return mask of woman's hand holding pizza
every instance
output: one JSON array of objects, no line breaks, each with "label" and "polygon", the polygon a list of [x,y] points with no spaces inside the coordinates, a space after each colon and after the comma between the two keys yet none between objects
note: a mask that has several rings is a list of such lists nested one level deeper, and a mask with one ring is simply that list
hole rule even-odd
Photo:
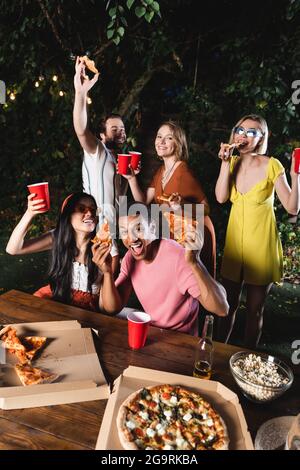
[{"label": "woman's hand holding pizza", "polygon": [[169,203],[170,207],[174,210],[178,210],[181,206],[183,200],[182,199],[182,198],[178,192],[174,193],[172,193],[169,199]]},{"label": "woman's hand holding pizza", "polygon": [[93,257],[92,260],[98,267],[103,273],[107,273],[112,272],[112,258],[110,254],[111,245],[110,244],[105,242],[105,243],[98,242],[93,245],[92,248]]},{"label": "woman's hand holding pizza", "polygon": [[218,155],[219,158],[223,161],[227,162],[231,156],[235,147],[236,146],[225,143],[221,143],[220,145],[220,149]]}]

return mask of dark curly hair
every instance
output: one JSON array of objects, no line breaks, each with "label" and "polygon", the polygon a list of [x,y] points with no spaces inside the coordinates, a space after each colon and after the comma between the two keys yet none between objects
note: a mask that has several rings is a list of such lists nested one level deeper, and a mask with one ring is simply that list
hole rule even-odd
[{"label": "dark curly hair", "polygon": [[111,113],[105,116],[100,120],[99,127],[99,133],[102,134],[100,133],[106,134],[106,125],[108,120],[110,119],[117,118],[123,121],[123,117],[120,114],[116,113]]}]

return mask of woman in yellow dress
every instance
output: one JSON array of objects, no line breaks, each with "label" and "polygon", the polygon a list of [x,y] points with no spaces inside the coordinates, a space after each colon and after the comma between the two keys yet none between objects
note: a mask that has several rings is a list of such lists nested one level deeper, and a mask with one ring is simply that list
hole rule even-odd
[{"label": "woman in yellow dress", "polygon": [[[253,115],[247,115],[240,119],[234,127],[228,144],[221,144],[219,153],[219,157],[222,161],[220,171],[215,190],[217,201],[224,204],[229,198],[232,204],[227,230],[221,273],[227,293],[230,310],[228,317],[222,321],[220,331],[220,339],[227,342],[231,334],[240,300],[243,284],[247,290],[246,302],[247,316],[246,321],[245,346],[252,347],[257,346],[262,331],[264,303],[273,282],[280,282],[283,273],[282,248],[277,229],[274,211],[274,189],[280,201],[289,214],[296,215],[299,211],[299,174],[295,173],[293,157],[290,171],[292,186],[288,184],[283,165],[275,158],[266,156],[268,141],[268,127],[266,122],[261,116]],[[234,149],[238,149],[239,156],[233,156]]]}]

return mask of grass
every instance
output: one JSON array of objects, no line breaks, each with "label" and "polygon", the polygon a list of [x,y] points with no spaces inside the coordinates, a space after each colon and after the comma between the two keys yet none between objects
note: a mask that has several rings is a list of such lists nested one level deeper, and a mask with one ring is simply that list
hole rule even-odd
[{"label": "grass", "polygon": [[[277,354],[290,358],[292,353],[291,344],[296,339],[300,340],[300,311],[299,307],[300,293],[300,286],[285,282],[282,286],[274,285],[267,299],[264,320],[263,334],[259,345],[259,349],[276,355]],[[0,237],[0,294],[12,289],[15,289],[31,293],[47,283],[48,253],[42,253],[17,257],[10,256],[5,253],[5,247],[10,234],[2,234]],[[242,303],[237,316],[235,326],[230,343],[243,346],[242,341],[245,323],[245,305]]]},{"label": "grass", "polygon": [[[300,291],[300,286],[285,282],[281,285],[273,285],[270,293],[267,299],[264,315],[263,333],[259,344],[258,349],[275,355],[281,355],[290,359],[292,354],[292,350],[291,346],[293,341],[297,339],[300,340],[300,313],[299,309]],[[230,343],[242,346],[242,341],[245,325],[246,308],[243,301],[237,315],[236,323]]]}]

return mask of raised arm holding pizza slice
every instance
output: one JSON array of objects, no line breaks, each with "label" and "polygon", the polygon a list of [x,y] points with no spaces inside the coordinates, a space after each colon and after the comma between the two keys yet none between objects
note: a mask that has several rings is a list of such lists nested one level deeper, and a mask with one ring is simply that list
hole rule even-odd
[{"label": "raised arm holding pizza slice", "polygon": [[[82,179],[84,192],[91,195],[95,198],[97,205],[99,217],[99,224],[103,223],[105,218],[111,224],[115,223],[114,217],[116,212],[118,212],[119,196],[126,194],[127,188],[127,183],[121,176],[116,173],[116,161],[117,153],[121,152],[122,148],[126,141],[126,135],[124,123],[122,118],[119,114],[113,113],[109,114],[102,119],[100,123],[99,135],[94,135],[89,128],[88,120],[87,107],[88,92],[90,91],[98,80],[99,75],[98,70],[92,60],[85,56],[76,59],[74,82],[75,94],[73,117],[73,122],[75,131],[84,153],[82,169]],[[118,271],[119,265],[118,248],[115,240],[112,240],[111,252],[113,259],[113,269],[115,273]],[[91,79],[86,73],[86,68],[95,74]]]}]

